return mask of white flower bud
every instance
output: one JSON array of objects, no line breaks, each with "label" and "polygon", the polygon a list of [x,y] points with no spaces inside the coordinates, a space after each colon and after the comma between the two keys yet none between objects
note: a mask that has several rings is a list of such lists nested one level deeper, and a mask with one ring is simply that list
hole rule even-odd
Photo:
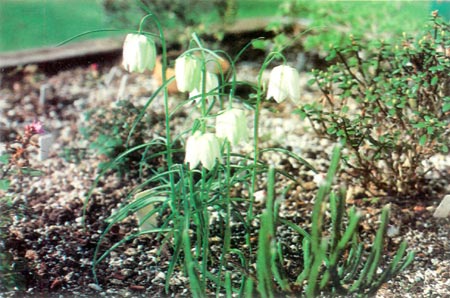
[{"label": "white flower bud", "polygon": [[141,34],[128,34],[124,42],[123,49],[123,62],[122,64],[125,69],[130,72],[136,72],[143,73],[146,69],[151,70],[155,67],[156,53],[156,48],[153,39],[145,35]]},{"label": "white flower bud", "polygon": [[216,135],[220,138],[227,138],[229,142],[233,145],[237,145],[239,142],[248,140],[248,134],[247,121],[244,110],[239,109],[235,108],[230,108],[232,109],[227,110],[220,114],[216,118]]},{"label": "white flower bud", "polygon": [[272,97],[279,103],[283,101],[287,98],[289,98],[296,103],[300,100],[299,79],[299,75],[295,68],[288,66],[284,65],[280,65],[272,69],[270,75],[268,88],[267,95],[267,99],[270,99]]},{"label": "white flower bud", "polygon": [[200,162],[207,170],[212,169],[216,162],[216,160],[221,158],[220,149],[220,143],[218,138],[214,134],[210,133],[206,133],[202,134],[200,131],[196,131],[191,137],[189,137],[186,143],[186,148],[185,163],[188,163],[190,169],[196,168]]},{"label": "white flower bud", "polygon": [[196,86],[198,86],[200,81],[201,75],[201,62],[196,58],[190,55],[184,55],[177,58],[175,62],[175,75],[177,87],[180,92],[190,92],[194,90]]}]

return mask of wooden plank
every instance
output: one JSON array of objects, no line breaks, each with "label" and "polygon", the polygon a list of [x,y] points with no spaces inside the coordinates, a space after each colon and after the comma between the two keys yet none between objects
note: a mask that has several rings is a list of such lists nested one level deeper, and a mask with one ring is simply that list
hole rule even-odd
[{"label": "wooden plank", "polygon": [[[124,38],[123,36],[114,38],[102,38],[69,43],[59,47],[50,47],[26,50],[10,52],[0,53],[0,69],[5,68],[23,65],[47,62],[73,58],[105,53],[110,53],[121,50]],[[232,24],[224,27],[226,34],[236,34],[262,30],[271,22],[275,19],[273,18],[250,18],[246,19],[238,20]],[[213,27],[212,31],[220,30],[221,26]],[[283,24],[292,23],[292,20],[288,21],[284,19]],[[170,37],[170,31],[166,33]]]},{"label": "wooden plank", "polygon": [[0,68],[4,68],[30,64],[46,62],[85,56],[89,55],[98,54],[116,51],[121,49],[124,37],[119,38],[108,38],[96,39],[70,43],[59,47],[50,47],[19,51],[0,53]]}]

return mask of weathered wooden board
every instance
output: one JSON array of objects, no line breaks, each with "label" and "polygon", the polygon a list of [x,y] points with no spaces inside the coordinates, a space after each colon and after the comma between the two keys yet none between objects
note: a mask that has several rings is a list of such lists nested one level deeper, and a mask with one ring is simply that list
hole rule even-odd
[{"label": "weathered wooden board", "polygon": [[[72,42],[59,47],[51,47],[34,49],[19,51],[0,53],[0,68],[13,67],[23,65],[47,62],[86,56],[107,53],[112,53],[121,49],[124,37],[118,37],[116,38],[105,38],[88,40],[77,42]],[[239,20],[230,25],[225,27],[225,33],[234,34],[263,30],[275,18],[249,18],[247,19]],[[292,23],[292,20],[283,20],[287,23]],[[214,28],[210,30],[214,33]]]}]

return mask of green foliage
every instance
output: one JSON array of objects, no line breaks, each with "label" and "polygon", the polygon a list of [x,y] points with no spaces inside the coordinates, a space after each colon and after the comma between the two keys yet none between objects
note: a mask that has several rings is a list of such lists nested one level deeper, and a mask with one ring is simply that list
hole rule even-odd
[{"label": "green foliage", "polygon": [[[181,41],[184,42],[188,40],[193,32],[215,34],[216,36],[222,35],[223,33],[219,31],[213,32],[205,24],[213,24],[216,23],[218,26],[219,24],[227,24],[233,22],[237,12],[237,0],[214,0],[214,1],[192,0],[172,0],[173,1],[157,0],[128,1],[128,0],[104,0],[102,1],[106,14],[112,23],[114,23],[116,27],[130,27],[130,25],[134,25],[136,19],[138,19],[150,12],[158,12],[163,27],[174,30],[167,38],[172,41]],[[154,24],[150,24],[146,27],[152,28]],[[217,20],[220,20],[220,23],[217,24]],[[221,28],[217,27],[217,30]]]},{"label": "green foliage", "polygon": [[309,119],[318,134],[341,142],[348,150],[344,157],[349,175],[360,180],[364,188],[378,195],[411,196],[421,192],[421,182],[429,169],[421,162],[439,152],[447,153],[449,145],[448,128],[448,113],[450,98],[448,74],[450,70],[450,60],[447,55],[450,45],[448,24],[444,23],[437,18],[433,18],[429,31],[417,38],[412,38],[405,35],[401,41],[393,44],[381,41],[371,45],[366,45],[358,39],[351,37],[349,46],[333,48],[327,59],[333,64],[325,71],[314,70],[312,83],[316,83],[323,94],[322,100],[304,105],[296,111],[303,117]]},{"label": "green foliage", "polygon": [[4,243],[4,239],[8,234],[10,226],[14,218],[19,218],[23,215],[22,210],[14,201],[20,188],[11,188],[11,178],[16,177],[19,182],[23,175],[36,176],[40,176],[42,172],[23,166],[28,164],[28,154],[24,153],[28,147],[32,147],[29,141],[31,135],[27,135],[23,138],[18,138],[17,146],[11,151],[15,151],[13,155],[8,153],[0,155],[0,281],[0,292],[4,291],[23,290],[26,285],[26,278],[25,274],[27,270],[27,264],[25,259],[15,260],[11,254],[3,249]]},{"label": "green foliage", "polygon": [[[429,10],[429,1],[316,1],[294,0],[284,0],[279,8],[279,13],[283,16],[294,18],[300,18],[308,21],[308,28],[313,28],[307,35],[303,43],[305,50],[315,52],[328,51],[330,45],[341,47],[349,45],[348,35],[353,35],[364,43],[373,39],[377,39],[381,38],[386,39],[401,35],[404,31],[413,32],[418,31],[423,21],[425,21]],[[280,23],[274,23],[269,27],[276,31],[280,29]]]},{"label": "green foliage", "polygon": [[[340,149],[335,147],[330,167],[325,183],[321,186],[316,196],[312,216],[311,233],[293,223],[278,217],[276,205],[273,201],[276,192],[273,188],[275,172],[269,170],[268,197],[266,203],[266,209],[261,216],[261,228],[259,234],[259,240],[257,266],[258,274],[258,290],[262,297],[274,297],[274,281],[284,294],[296,294],[304,293],[306,297],[315,297],[321,294],[329,295],[369,297],[373,296],[383,284],[401,272],[413,261],[414,253],[406,253],[406,242],[402,242],[390,262],[383,255],[384,239],[388,221],[389,207],[385,207],[382,211],[380,222],[376,235],[369,251],[365,251],[366,243],[362,242],[358,229],[360,215],[353,206],[348,212],[345,203],[345,192],[336,193],[331,191],[332,180],[336,174],[340,158]],[[283,265],[283,248],[278,243],[275,231],[283,225],[287,225],[299,234],[302,239],[303,261],[303,267],[291,285],[288,281],[293,279],[282,271]],[[326,220],[330,221],[330,227],[325,226]]]},{"label": "green foliage", "polygon": [[0,254],[0,280],[2,281],[0,284],[0,292],[5,291],[14,291],[21,290],[25,289],[26,285],[26,276],[21,272],[27,270],[26,262],[24,259],[19,261],[14,259],[11,253],[2,251]]},{"label": "green foliage", "polygon": [[14,259],[11,253],[5,250],[3,241],[8,234],[10,226],[14,217],[18,218],[23,213],[13,201],[13,197],[9,195],[2,195],[0,190],[0,281],[1,279],[0,288],[0,293],[4,291],[23,290],[26,286],[26,278],[27,264],[25,259]]},{"label": "green foliage", "polygon": [[[105,26],[106,20],[103,14],[101,5],[97,1],[89,0],[64,0],[28,1],[2,0],[0,4],[0,18],[2,21],[2,26],[0,26],[0,52],[22,50],[24,49],[55,46],[64,40],[80,32],[97,29]],[[99,33],[94,37],[103,37],[108,34]],[[20,30],[20,34],[16,33]]]},{"label": "green foliage", "polygon": [[10,154],[3,154],[1,155],[0,156],[0,169],[3,174],[0,180],[0,191],[6,191],[8,190],[10,185],[10,180],[4,176],[6,176],[7,169],[9,164]]}]

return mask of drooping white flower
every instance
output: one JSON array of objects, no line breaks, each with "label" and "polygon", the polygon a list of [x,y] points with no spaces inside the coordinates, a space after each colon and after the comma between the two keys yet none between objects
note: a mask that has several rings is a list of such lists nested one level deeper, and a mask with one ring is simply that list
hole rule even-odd
[{"label": "drooping white flower", "polygon": [[218,139],[215,134],[210,133],[206,133],[202,134],[200,131],[196,131],[193,135],[189,137],[186,143],[186,148],[185,163],[188,163],[190,169],[196,168],[200,162],[207,170],[212,169],[216,162],[221,157],[220,150],[220,143]]},{"label": "drooping white flower", "polygon": [[[219,81],[217,75],[214,74],[207,71],[205,73],[205,93],[207,94],[213,92],[217,92],[217,90],[213,91],[213,90],[218,88],[219,86]],[[197,103],[201,100],[201,96],[203,89],[203,72],[200,77],[200,79],[196,87],[189,93],[189,97],[195,97],[195,102],[198,102]],[[210,94],[205,97],[209,100],[211,100],[215,95]]]},{"label": "drooping white flower", "polygon": [[194,90],[196,86],[199,86],[201,77],[201,62],[197,58],[190,55],[184,55],[177,58],[175,62],[175,75],[177,87],[180,92],[190,92]]},{"label": "drooping white flower", "polygon": [[155,44],[152,38],[148,36],[141,34],[128,34],[124,42],[123,49],[123,62],[122,64],[125,69],[130,72],[136,72],[143,73],[146,69],[151,70],[154,68],[156,59],[156,49]]},{"label": "drooping white flower", "polygon": [[237,145],[239,142],[248,140],[248,133],[247,120],[245,115],[245,111],[240,109],[235,108],[231,108],[218,115],[216,118],[216,135],[220,138],[226,138],[233,145]]},{"label": "drooping white flower", "polygon": [[299,75],[296,69],[292,67],[285,65],[281,65],[273,68],[270,74],[268,89],[267,94],[267,99],[270,99],[272,97],[279,103],[283,101],[287,98],[289,98],[296,103],[298,102],[300,98],[299,79]]}]

